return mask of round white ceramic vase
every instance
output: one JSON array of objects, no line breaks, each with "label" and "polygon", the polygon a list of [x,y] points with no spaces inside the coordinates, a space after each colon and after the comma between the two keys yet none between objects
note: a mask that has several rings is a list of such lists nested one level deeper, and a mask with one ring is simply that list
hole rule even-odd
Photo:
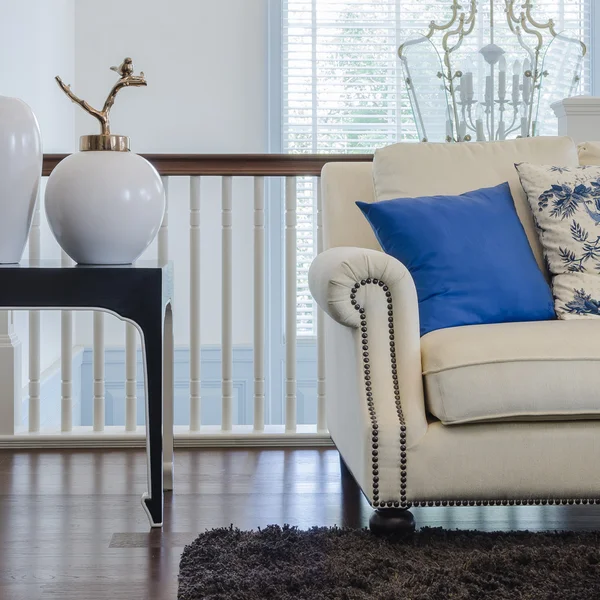
[{"label": "round white ceramic vase", "polygon": [[63,250],[76,262],[82,264],[130,264],[138,258],[154,239],[161,225],[165,210],[165,193],[160,176],[151,164],[139,155],[130,152],[104,151],[86,151],[72,154],[59,163],[52,173],[47,183],[45,195],[45,208],[50,228]]},{"label": "round white ceramic vase", "polygon": [[40,183],[43,157],[40,131],[37,121],[30,107],[19,99],[0,96],[0,264],[17,263],[21,260],[30,230]]}]

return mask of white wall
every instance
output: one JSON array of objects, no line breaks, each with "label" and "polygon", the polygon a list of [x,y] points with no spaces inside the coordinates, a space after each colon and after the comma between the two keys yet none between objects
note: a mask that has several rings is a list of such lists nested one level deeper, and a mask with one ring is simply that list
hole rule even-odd
[{"label": "white wall", "polygon": [[[259,153],[267,151],[267,0],[104,0],[100,11],[95,0],[78,0],[75,4],[75,92],[93,105],[102,103],[116,76],[109,68],[128,56],[133,58],[136,71],[143,70],[147,77],[149,87],[125,90],[120,93],[113,110],[112,132],[131,136],[133,150],[140,153]],[[219,344],[220,338],[220,180],[207,177],[202,187],[202,344]],[[239,344],[250,343],[252,338],[252,181],[238,179],[234,185],[234,341]],[[171,179],[170,200],[170,256],[175,262],[176,307],[175,318],[176,344],[188,344],[188,222],[188,179]],[[75,337],[78,344],[90,346],[93,339],[90,315],[79,315]],[[124,326],[114,319],[107,317],[106,345],[124,344]],[[96,121],[78,109],[75,123],[78,135],[97,131]],[[155,243],[144,257],[156,257]]]},{"label": "white wall", "polygon": [[[74,150],[74,116],[73,105],[64,98],[54,80],[54,75],[61,74],[67,79],[74,78],[74,0],[0,0],[0,95],[20,97],[31,106],[39,121],[45,152],[70,152]],[[47,368],[60,357],[60,316],[56,313],[44,313],[42,321],[42,369]],[[16,315],[16,332],[23,345],[23,384],[28,380],[28,337],[27,314],[19,311]],[[42,235],[42,251],[44,256],[50,258],[60,256],[59,248],[45,226]]]}]

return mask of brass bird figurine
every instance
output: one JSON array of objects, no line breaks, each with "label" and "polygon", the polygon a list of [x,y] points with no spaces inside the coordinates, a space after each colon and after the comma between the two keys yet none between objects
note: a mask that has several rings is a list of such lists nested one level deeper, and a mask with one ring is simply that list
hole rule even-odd
[{"label": "brass bird figurine", "polygon": [[132,58],[126,57],[121,65],[117,67],[115,66],[110,67],[110,69],[120,74],[122,78],[124,78],[133,75],[134,69]]},{"label": "brass bird figurine", "polygon": [[128,87],[139,87],[148,85],[143,72],[138,75],[134,75],[134,68],[132,59],[127,56],[119,67],[114,66],[109,68],[117,73],[121,76],[112,88],[101,110],[94,108],[87,102],[74,94],[69,85],[66,85],[59,76],[55,78],[59,86],[68,97],[75,103],[79,105],[87,112],[98,120],[101,126],[101,136],[111,136],[110,129],[109,115],[117,94],[122,89]]}]

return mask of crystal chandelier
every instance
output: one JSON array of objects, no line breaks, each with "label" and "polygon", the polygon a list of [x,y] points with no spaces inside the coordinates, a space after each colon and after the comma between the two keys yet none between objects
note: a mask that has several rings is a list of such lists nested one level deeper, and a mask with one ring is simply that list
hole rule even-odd
[{"label": "crystal chandelier", "polygon": [[431,20],[427,34],[409,37],[397,50],[419,138],[424,141],[482,141],[541,135],[553,125],[538,121],[539,109],[573,94],[577,88],[586,48],[583,42],[562,32],[557,32],[555,23],[551,18],[545,22],[536,21],[532,13],[535,4],[530,0],[492,0],[479,2],[470,0],[466,11],[457,0],[452,0],[451,13],[447,22],[439,24]]}]

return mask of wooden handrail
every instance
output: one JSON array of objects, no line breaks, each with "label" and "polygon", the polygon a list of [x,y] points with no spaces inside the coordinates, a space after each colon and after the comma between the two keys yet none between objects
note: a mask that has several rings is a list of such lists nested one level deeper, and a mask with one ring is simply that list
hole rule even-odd
[{"label": "wooden handrail", "polygon": [[[229,176],[319,176],[324,165],[329,162],[371,162],[374,156],[370,154],[223,154],[216,155],[194,154],[143,154],[144,158],[151,162],[161,175],[170,176]],[[42,174],[47,177],[52,171],[67,155],[63,154],[46,154],[44,157]]]}]

